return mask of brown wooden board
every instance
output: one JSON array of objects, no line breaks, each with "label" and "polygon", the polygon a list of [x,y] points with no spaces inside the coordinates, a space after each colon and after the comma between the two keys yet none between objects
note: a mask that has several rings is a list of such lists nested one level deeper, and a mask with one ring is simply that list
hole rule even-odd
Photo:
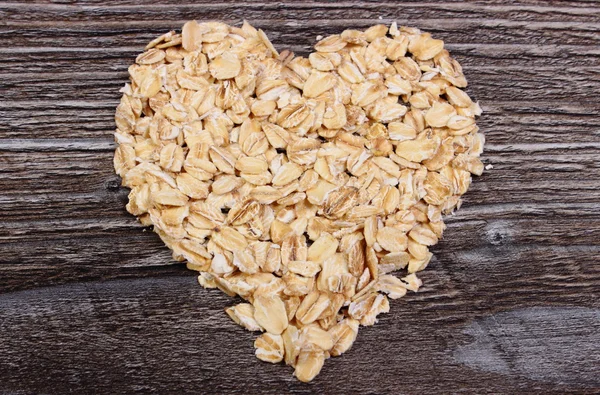
[{"label": "brown wooden board", "polygon": [[[46,1],[0,2],[0,282],[0,394],[118,393],[427,394],[460,393],[600,393],[600,100],[600,4],[596,1],[532,1],[278,2]],[[475,180],[460,211],[448,219],[444,240],[434,247],[434,260],[422,274],[423,290],[391,303],[391,310],[375,327],[363,328],[350,352],[328,361],[320,375],[309,385],[294,380],[291,368],[264,363],[253,357],[253,335],[234,325],[222,310],[235,301],[216,290],[204,290],[196,282],[194,273],[173,261],[159,238],[124,211],[127,196],[112,168],[114,113],[129,65],[150,39],[168,30],[177,29],[188,19],[216,19],[239,25],[244,18],[265,30],[277,48],[307,55],[317,36],[394,21],[426,30],[443,40],[463,66],[469,82],[468,93],[480,102],[485,112],[479,123],[487,139],[483,160],[494,167]]]}]

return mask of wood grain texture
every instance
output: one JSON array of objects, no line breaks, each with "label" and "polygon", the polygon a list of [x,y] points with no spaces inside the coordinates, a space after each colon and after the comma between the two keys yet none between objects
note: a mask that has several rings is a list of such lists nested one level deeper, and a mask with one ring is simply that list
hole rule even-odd
[{"label": "wood grain texture", "polygon": [[[472,309],[467,303],[456,304],[457,295],[440,293],[430,287],[410,300],[392,301],[394,313],[382,318],[378,325],[360,331],[361,338],[343,358],[332,359],[311,385],[302,384],[294,379],[290,368],[260,362],[253,355],[253,335],[232,324],[222,310],[232,300],[220,292],[201,290],[190,276],[154,279],[120,280],[103,283],[96,282],[32,290],[0,295],[3,317],[0,323],[0,350],[6,356],[0,364],[3,390],[13,393],[35,393],[52,381],[52,392],[63,393],[84,388],[100,393],[200,393],[256,393],[274,394],[289,393],[395,394],[476,392],[481,393],[518,393],[524,391],[576,393],[578,388],[592,388],[600,383],[594,369],[600,349],[598,310],[583,308],[549,307],[518,310],[474,321],[463,330]],[[580,347],[596,354],[596,359],[587,360]],[[554,361],[553,356],[567,358]]]},{"label": "wood grain texture", "polygon": [[[334,394],[543,393],[600,393],[600,241],[600,105],[595,96],[600,89],[600,4],[596,1],[530,1],[284,2],[174,2],[36,0],[0,4],[0,198],[0,393],[19,394],[76,393],[330,393]],[[289,368],[262,363],[253,356],[253,335],[232,324],[222,310],[236,301],[220,293],[199,288],[192,273],[173,261],[160,239],[123,210],[127,196],[112,168],[114,113],[129,65],[149,40],[167,30],[178,28],[188,19],[217,19],[239,24],[243,18],[264,29],[277,47],[307,55],[317,36],[392,21],[421,28],[442,39],[463,66],[470,85],[467,91],[482,104],[485,112],[479,123],[487,139],[483,160],[494,168],[475,180],[460,211],[449,219],[445,237],[433,250],[435,257],[422,276],[425,285],[420,292],[391,303],[391,310],[376,326],[362,329],[353,348],[341,358],[331,359],[312,385],[298,383]]]}]

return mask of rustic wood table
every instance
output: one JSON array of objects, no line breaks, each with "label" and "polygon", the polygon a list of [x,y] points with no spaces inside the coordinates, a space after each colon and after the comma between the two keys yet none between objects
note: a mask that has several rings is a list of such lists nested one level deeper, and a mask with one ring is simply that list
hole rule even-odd
[{"label": "rustic wood table", "polygon": [[[0,394],[125,393],[334,393],[345,394],[530,393],[600,393],[600,100],[600,4],[596,1],[532,1],[328,2],[217,2],[202,0],[176,6],[176,2],[38,0],[0,4],[0,356]],[[342,357],[330,360],[311,385],[295,381],[290,368],[261,362],[253,356],[253,335],[232,323],[222,310],[233,301],[219,291],[201,289],[194,274],[171,260],[170,253],[156,235],[141,226],[123,209],[128,195],[112,169],[114,115],[129,65],[150,39],[191,19],[216,19],[238,24],[245,18],[265,30],[277,47],[307,55],[317,36],[394,21],[426,30],[443,39],[465,70],[471,96],[480,101],[485,112],[479,123],[487,138],[483,160],[494,168],[475,180],[460,211],[449,219],[445,239],[434,248],[435,258],[423,274],[423,291],[391,303],[391,310],[376,326],[362,329],[353,348]]]}]

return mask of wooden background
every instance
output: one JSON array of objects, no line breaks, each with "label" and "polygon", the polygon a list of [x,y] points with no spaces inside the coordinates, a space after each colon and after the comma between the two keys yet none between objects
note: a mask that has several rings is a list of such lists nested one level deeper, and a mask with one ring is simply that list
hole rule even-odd
[{"label": "wooden background", "polygon": [[[377,394],[500,393],[600,393],[600,99],[600,3],[596,1],[533,1],[325,2],[263,2],[169,1],[35,1],[0,4],[0,340],[0,394],[172,393]],[[307,55],[317,36],[394,21],[424,29],[441,38],[463,66],[470,84],[468,91],[486,110],[479,123],[487,138],[483,162],[495,167],[473,182],[462,209],[450,219],[444,240],[434,248],[435,258],[423,275],[423,291],[391,303],[391,311],[374,327],[362,329],[353,348],[342,357],[329,360],[316,380],[308,386],[293,379],[291,368],[259,362],[253,355],[253,335],[232,323],[222,310],[234,301],[218,291],[207,291],[198,286],[193,273],[174,263],[157,236],[140,226],[124,209],[127,193],[112,169],[114,114],[129,65],[150,39],[191,19],[216,19],[238,24],[245,18],[265,30],[277,47]]]}]

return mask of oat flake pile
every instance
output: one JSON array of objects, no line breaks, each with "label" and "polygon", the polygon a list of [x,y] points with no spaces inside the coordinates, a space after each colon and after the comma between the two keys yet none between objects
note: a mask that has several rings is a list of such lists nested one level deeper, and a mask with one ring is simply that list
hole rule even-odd
[{"label": "oat flake pile", "polygon": [[458,208],[474,174],[479,175],[484,170],[479,158],[485,140],[474,122],[481,110],[462,89],[467,85],[460,65],[444,49],[444,43],[414,28],[378,25],[364,31],[348,30],[321,40],[307,59],[285,51],[279,55],[264,33],[245,23],[239,28],[216,22],[202,23],[186,22],[180,35],[172,31],[152,41],[129,69],[131,80],[122,90],[123,96],[116,112],[116,149],[114,165],[125,186],[131,188],[127,210],[155,230],[177,258],[199,273],[200,284],[247,300],[225,310],[234,321],[250,331],[263,332],[255,339],[256,356],[261,360],[293,366],[298,380],[312,381],[328,357],[341,355],[353,345],[360,325],[374,325],[379,314],[389,312],[389,301],[418,290],[421,283],[415,273],[424,269],[432,258],[428,248],[438,242],[445,227],[442,216]]}]

